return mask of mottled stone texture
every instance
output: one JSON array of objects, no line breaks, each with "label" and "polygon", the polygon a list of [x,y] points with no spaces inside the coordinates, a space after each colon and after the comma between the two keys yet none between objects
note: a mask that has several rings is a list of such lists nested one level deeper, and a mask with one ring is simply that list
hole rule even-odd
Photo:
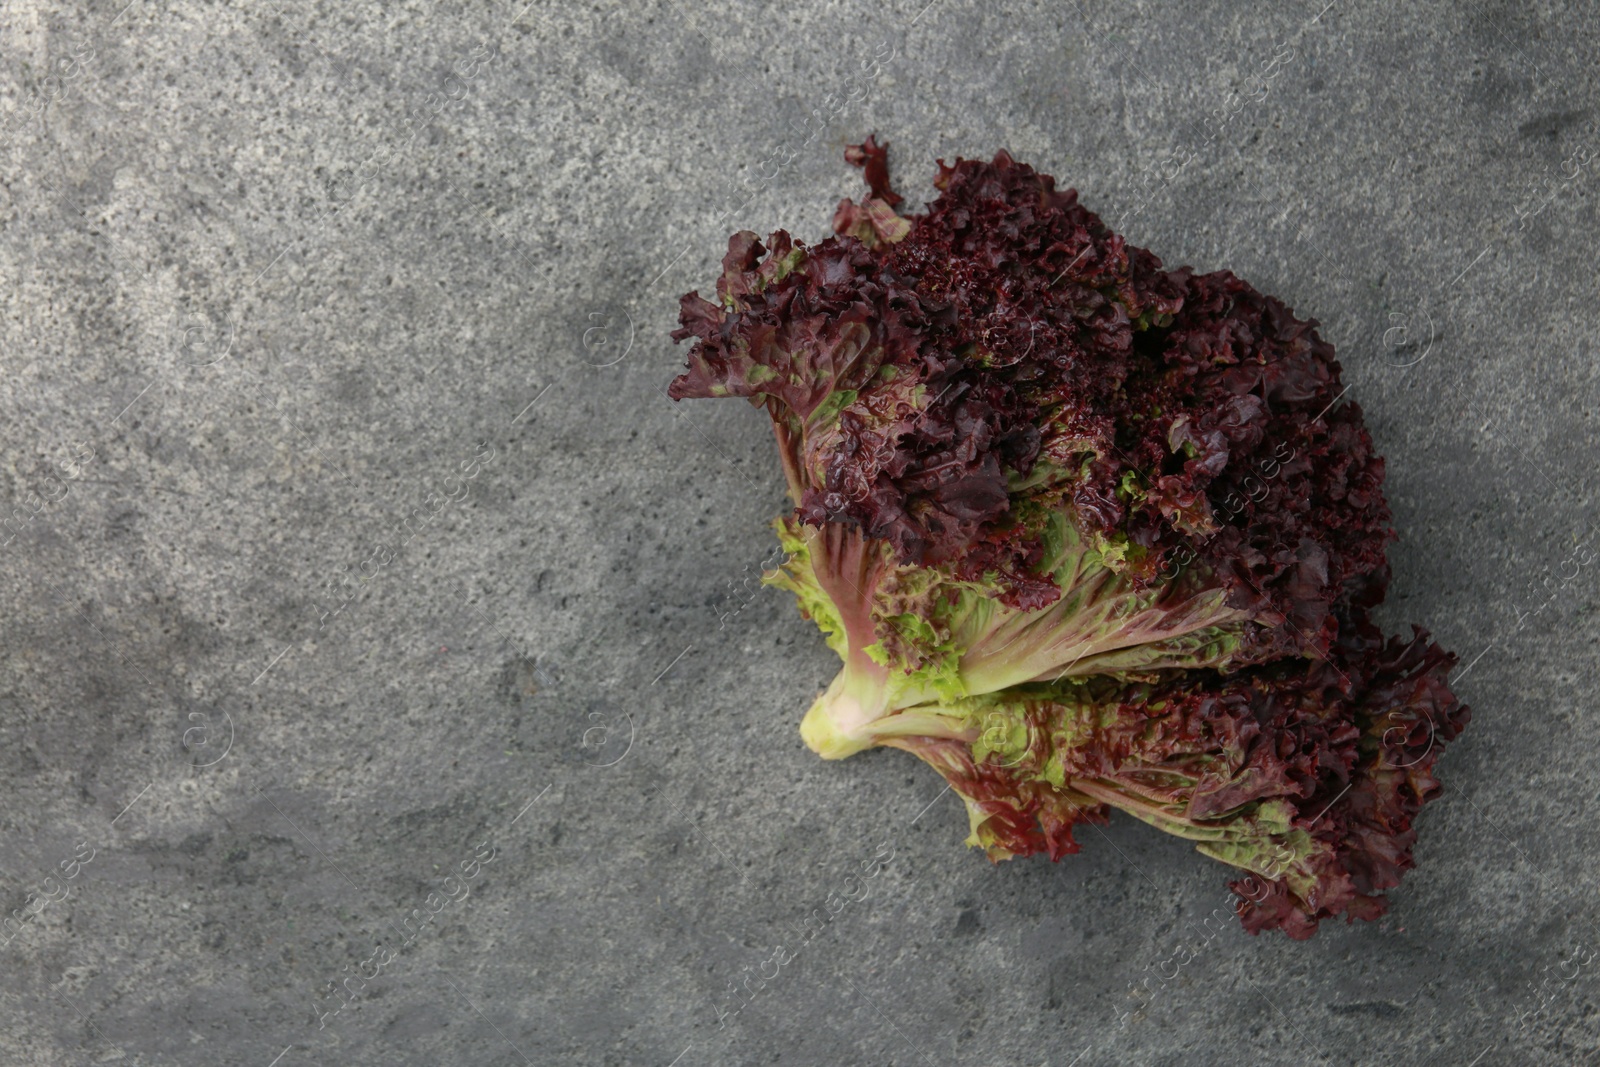
[{"label": "mottled stone texture", "polygon": [[[1594,790],[1597,564],[1597,16],[1591,4],[1008,2],[718,4],[118,3],[0,9],[0,542],[5,619],[0,697],[0,903],[18,916],[0,937],[0,1062],[19,1064],[817,1065],[1578,1064],[1600,1055]],[[1170,262],[1229,268],[1323,324],[1385,455],[1398,529],[1387,628],[1422,622],[1462,655],[1474,723],[1443,761],[1448,796],[1422,815],[1419,863],[1385,920],[1294,943],[1215,921],[1226,872],[1185,845],[1120,816],[1073,858],[993,866],[963,845],[965,816],[931,771],[895,751],[824,764],[801,746],[795,725],[836,662],[788,601],[757,586],[783,489],[763,415],[738,403],[669,403],[677,295],[710,284],[729,231],[783,226],[813,240],[859,182],[841,148],[872,129],[890,141],[899,187],[924,198],[935,158],[1012,150]]]}]

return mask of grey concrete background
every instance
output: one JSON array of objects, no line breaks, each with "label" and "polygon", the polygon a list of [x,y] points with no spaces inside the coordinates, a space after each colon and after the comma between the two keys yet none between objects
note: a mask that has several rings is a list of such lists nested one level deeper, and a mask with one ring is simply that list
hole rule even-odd
[{"label": "grey concrete background", "polygon": [[[608,4],[120,3],[0,5],[0,484],[5,673],[0,678],[0,904],[23,915],[0,935],[0,1063],[628,1065],[1578,1064],[1600,1057],[1595,836],[1595,508],[1599,14],[1587,3],[994,3]],[[991,864],[961,845],[966,819],[932,771],[893,751],[826,765],[802,747],[795,726],[835,663],[785,596],[753,590],[783,493],[763,415],[736,403],[670,404],[660,393],[684,355],[668,341],[680,292],[710,285],[728,233],[741,227],[823,237],[836,200],[861,190],[841,147],[873,129],[889,141],[901,189],[927,197],[934,159],[1011,149],[1173,264],[1230,268],[1323,323],[1384,453],[1399,531],[1386,624],[1424,623],[1463,656],[1474,723],[1443,764],[1448,796],[1422,816],[1419,864],[1380,924],[1328,925],[1306,944],[1204,924],[1225,901],[1223,867],[1121,817],[1066,861]],[[837,907],[849,873],[893,852],[863,899]],[[761,993],[735,1016],[727,986],[748,979]],[[803,948],[796,931],[813,912],[830,918]],[[891,56],[870,84],[855,74],[872,55]]]}]

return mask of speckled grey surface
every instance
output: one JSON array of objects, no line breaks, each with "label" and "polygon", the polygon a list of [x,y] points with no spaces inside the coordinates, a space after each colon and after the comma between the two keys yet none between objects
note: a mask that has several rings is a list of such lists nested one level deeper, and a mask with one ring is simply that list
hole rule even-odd
[{"label": "speckled grey surface", "polygon": [[[0,903],[25,915],[0,937],[0,1063],[636,1065],[1581,1064],[1599,1058],[1595,812],[1597,573],[1574,562],[1595,536],[1600,15],[1588,4],[1335,4],[827,3],[765,5],[152,4],[10,5],[0,10],[0,413],[5,669],[0,681]],[[964,846],[965,816],[930,770],[894,751],[824,764],[799,743],[797,718],[833,671],[832,655],[780,594],[754,590],[783,494],[763,415],[740,404],[667,402],[677,294],[710,283],[728,231],[784,226],[813,239],[859,182],[840,149],[871,129],[890,140],[900,187],[926,196],[934,158],[1012,150],[1170,262],[1229,268],[1322,322],[1385,455],[1398,528],[1387,626],[1424,623],[1472,664],[1460,684],[1475,719],[1443,764],[1448,796],[1423,814],[1419,863],[1380,924],[1328,926],[1305,944],[1204,923],[1224,903],[1223,870],[1182,843],[1120,818],[1069,859],[992,865]],[[801,928],[864,863],[881,874],[801,946]],[[761,993],[735,1016],[726,988],[746,980]]]}]

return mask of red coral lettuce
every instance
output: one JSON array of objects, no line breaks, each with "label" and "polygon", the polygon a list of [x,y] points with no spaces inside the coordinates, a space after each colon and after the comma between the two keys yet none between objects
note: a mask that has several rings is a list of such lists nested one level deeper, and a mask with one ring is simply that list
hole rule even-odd
[{"label": "red coral lettuce", "polygon": [[[879,743],[908,748],[941,770],[969,802],[976,840],[995,855],[1072,852],[1071,826],[1116,806],[1197,841],[1208,853],[1262,875],[1262,848],[1295,852],[1243,921],[1303,935],[1328,913],[1372,914],[1409,860],[1411,818],[1433,791],[1434,748],[1400,773],[1384,716],[1428,720],[1430,745],[1448,740],[1465,720],[1443,681],[1451,657],[1427,642],[1383,643],[1364,618],[1386,586],[1389,512],[1381,491],[1384,470],[1355,403],[1341,404],[1340,366],[1315,325],[1226,271],[1167,270],[1153,253],[1127,244],[1065,189],[1009,156],[939,165],[937,198],[921,214],[898,215],[884,147],[871,138],[845,155],[864,170],[871,194],[834,212],[835,235],[808,247],[784,232],[732,236],[714,301],[687,293],[674,339],[695,341],[672,398],[742,396],[769,412],[795,511],[776,525],[790,557],[768,580],[794,592],[846,664],[801,724],[807,743],[834,759]],[[1014,762],[995,765],[978,713],[1005,721]],[[1064,714],[1077,725],[1069,739],[1050,734]]]}]

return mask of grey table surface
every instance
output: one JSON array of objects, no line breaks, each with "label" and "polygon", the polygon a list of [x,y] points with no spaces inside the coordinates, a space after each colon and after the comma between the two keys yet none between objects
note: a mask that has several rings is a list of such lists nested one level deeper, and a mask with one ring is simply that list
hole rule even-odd
[{"label": "grey table surface", "polygon": [[[0,937],[0,1063],[302,1064],[1455,1065],[1599,1063],[1595,806],[1597,575],[1581,558],[1595,539],[1600,13],[1587,3],[980,3],[957,0],[775,4],[117,3],[0,7],[0,484],[5,671],[0,680],[0,904],[21,914]],[[1377,924],[1329,923],[1307,943],[1219,924],[1225,870],[1182,843],[1121,817],[1069,858],[992,864],[966,847],[962,806],[922,764],[890,750],[825,764],[799,742],[797,720],[837,663],[785,596],[756,586],[784,495],[764,416],[742,403],[668,402],[677,296],[709,285],[733,229],[824,237],[835,202],[862,189],[841,148],[872,130],[890,142],[898,185],[925,200],[936,160],[1010,149],[1172,264],[1231,269],[1322,323],[1385,455],[1397,528],[1386,627],[1422,623],[1462,656],[1473,724],[1442,763],[1447,795],[1422,815],[1417,867]],[[893,854],[865,897],[837,906],[850,871]]]}]

